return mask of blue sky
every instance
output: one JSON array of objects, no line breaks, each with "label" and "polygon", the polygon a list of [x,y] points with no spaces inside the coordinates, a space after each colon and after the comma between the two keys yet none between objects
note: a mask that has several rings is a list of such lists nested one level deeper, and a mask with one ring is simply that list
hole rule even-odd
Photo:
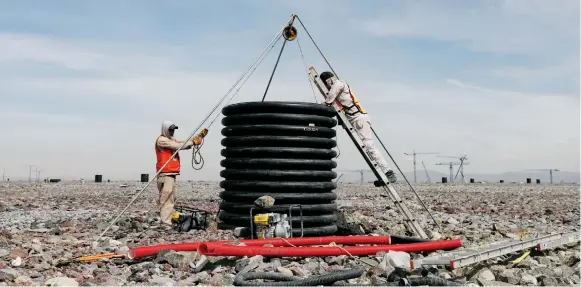
[{"label": "blue sky", "polygon": [[[437,151],[444,155],[468,155],[472,164],[464,172],[501,172],[511,170],[554,168],[579,171],[579,4],[576,0],[434,1],[170,1],[72,1],[3,1],[0,6],[0,127],[8,132],[0,150],[3,168],[14,177],[28,177],[28,164],[38,165],[49,176],[73,178],[101,173],[112,179],[137,178],[141,172],[154,173],[153,142],[164,119],[174,120],[180,127],[177,137],[186,138],[268,43],[293,12],[298,14],[341,78],[348,80],[371,115],[374,126],[400,165],[407,171],[412,170],[411,160],[402,153],[412,151]],[[267,99],[314,101],[296,41],[287,44]],[[183,151],[183,179],[219,179],[220,123],[213,125],[204,149],[206,166],[201,172],[187,167],[191,154]],[[277,46],[232,102],[260,100],[278,52]],[[338,160],[340,167],[361,168],[366,166],[341,130],[338,142],[343,153]],[[307,63],[324,70],[324,63],[304,31],[299,26],[299,38]],[[424,160],[429,168],[446,172],[445,167],[433,165],[443,159],[428,156]]]}]

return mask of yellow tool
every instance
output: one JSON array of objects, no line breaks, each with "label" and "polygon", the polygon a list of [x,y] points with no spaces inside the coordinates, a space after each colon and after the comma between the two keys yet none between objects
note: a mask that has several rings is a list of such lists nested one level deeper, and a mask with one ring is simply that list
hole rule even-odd
[{"label": "yellow tool", "polygon": [[274,213],[267,213],[263,214],[258,214],[253,217],[253,222],[256,227],[255,231],[256,233],[256,237],[260,239],[269,238],[287,238],[291,237],[291,228],[289,219],[286,214]]},{"label": "yellow tool", "polygon": [[94,261],[102,259],[107,259],[122,258],[126,257],[126,255],[113,253],[107,253],[103,254],[93,255],[88,256],[84,256],[58,262],[57,267],[61,267],[62,266],[67,265],[73,262],[81,262]]}]

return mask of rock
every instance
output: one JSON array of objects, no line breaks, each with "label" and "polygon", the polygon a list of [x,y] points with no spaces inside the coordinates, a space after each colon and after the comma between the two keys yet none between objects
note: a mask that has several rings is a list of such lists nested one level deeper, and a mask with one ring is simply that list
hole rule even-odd
[{"label": "rock", "polygon": [[553,269],[554,274],[558,277],[567,278],[571,277],[575,272],[571,267],[564,265],[563,265]]},{"label": "rock", "polygon": [[53,286],[79,286],[78,282],[74,279],[66,277],[55,277],[45,281],[44,285]]},{"label": "rock", "polygon": [[431,240],[436,241],[442,239],[442,235],[438,232],[436,231],[432,231],[431,234]]},{"label": "rock", "polygon": [[292,271],[289,269],[285,267],[280,266],[282,267],[277,267],[276,270],[281,273],[289,276],[293,276],[294,275]]},{"label": "rock", "polygon": [[456,225],[460,223],[459,221],[451,217],[447,220],[447,223],[452,225]]},{"label": "rock", "polygon": [[540,286],[557,286],[559,285],[557,280],[553,277],[541,276],[537,278],[540,284]]},{"label": "rock", "polygon": [[508,283],[513,284],[519,284],[520,280],[519,275],[518,277],[516,269],[506,269],[500,272],[500,273],[497,277],[498,280]]},{"label": "rock", "polygon": [[4,269],[0,269],[0,281],[11,281],[18,277],[21,273],[18,270],[10,268],[6,268]]},{"label": "rock", "polygon": [[480,279],[488,281],[495,281],[495,277],[492,271],[486,268],[480,271],[477,278]]},{"label": "rock", "polygon": [[23,261],[22,261],[21,257],[17,256],[14,260],[11,261],[11,266],[14,267],[18,267],[22,265]]},{"label": "rock", "polygon": [[524,274],[521,276],[520,285],[534,286],[538,285],[537,279],[533,276],[529,274]]},{"label": "rock", "polygon": [[20,276],[14,279],[14,283],[18,284],[31,282],[33,280],[30,277],[26,276]]},{"label": "rock", "polygon": [[579,252],[575,252],[573,255],[569,256],[566,260],[566,264],[571,267],[572,267],[579,262],[580,262],[580,254]]},{"label": "rock", "polygon": [[307,271],[302,268],[297,266],[294,266],[289,268],[295,276],[304,277],[306,277],[310,275],[310,272]]},{"label": "rock", "polygon": [[504,286],[519,286],[499,281],[489,281],[481,279],[476,279],[480,286],[484,286],[486,287],[491,286],[489,287]]},{"label": "rock", "polygon": [[196,273],[202,271],[210,261],[210,260],[207,256],[203,255],[198,258],[190,263],[189,266],[194,269],[192,270]]},{"label": "rock", "polygon": [[10,251],[6,249],[0,249],[0,257],[4,257],[10,254]]},{"label": "rock", "polygon": [[273,206],[275,201],[275,199],[270,196],[266,195],[260,197],[254,201],[254,205],[258,207],[265,208],[269,208]]},{"label": "rock", "polygon": [[343,265],[346,261],[347,261],[348,257],[347,255],[342,255],[338,256],[328,257],[329,258],[325,261],[329,264]]},{"label": "rock", "polygon": [[32,244],[31,247],[31,249],[40,254],[43,251],[42,248],[41,244]]},{"label": "rock", "polygon": [[185,267],[190,265],[190,263],[194,262],[200,255],[196,252],[176,252],[172,250],[167,251],[158,253],[157,262],[165,262],[169,263],[172,267],[177,268],[183,271]]},{"label": "rock", "polygon": [[153,275],[149,282],[157,285],[168,286],[172,286],[176,285],[176,282],[172,279],[166,276],[163,276]]}]

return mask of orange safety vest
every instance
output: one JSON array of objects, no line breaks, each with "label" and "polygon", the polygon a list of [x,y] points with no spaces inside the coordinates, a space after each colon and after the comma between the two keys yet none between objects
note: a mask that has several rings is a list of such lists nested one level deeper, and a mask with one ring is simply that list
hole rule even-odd
[{"label": "orange safety vest", "polygon": [[[366,110],[362,107],[358,100],[355,96],[353,92],[351,91],[350,87],[346,84],[350,94],[353,104],[353,105],[345,107],[341,104],[338,100],[336,101],[341,110],[342,111],[346,113],[344,114],[350,115],[354,115],[358,113],[367,114]],[[353,108],[354,106],[357,110],[357,111],[349,113],[344,110],[346,109],[344,108],[349,109]]]},{"label": "orange safety vest", "polygon": [[[173,151],[170,149],[159,149],[157,145],[157,141],[161,135],[156,139],[155,150],[157,159],[156,168],[156,172],[160,172],[159,171],[173,155]],[[180,157],[178,153],[165,167],[162,171],[162,173],[180,173]],[[171,141],[177,142],[176,138]]]}]

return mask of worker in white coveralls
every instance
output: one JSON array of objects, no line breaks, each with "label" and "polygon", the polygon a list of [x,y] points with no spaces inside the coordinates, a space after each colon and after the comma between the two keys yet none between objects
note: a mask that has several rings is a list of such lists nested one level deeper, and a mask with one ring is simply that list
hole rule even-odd
[{"label": "worker in white coveralls", "polygon": [[[339,79],[331,72],[325,71],[319,76],[329,91],[326,96],[325,104],[330,106],[336,101],[357,133],[365,147],[365,150],[371,159],[375,161],[391,183],[396,182],[396,177],[394,173],[373,143],[371,125],[369,117],[367,113],[359,103],[347,84]],[[384,185],[383,182],[375,181],[376,186]]]},{"label": "worker in white coveralls", "polygon": [[[157,178],[157,184],[159,192],[158,206],[161,222],[168,227],[172,227],[172,218],[176,221],[179,214],[175,212],[174,207],[176,199],[176,176],[180,174],[180,160],[179,153],[164,167],[163,167],[170,159],[175,151],[181,148],[183,141],[179,141],[174,138],[174,131],[179,128],[169,120],[162,123],[161,133],[156,140],[155,149],[157,159],[156,168],[156,172],[161,171]],[[203,129],[200,134],[184,145],[182,150],[190,149],[195,145],[200,145],[203,139],[208,133],[208,129]]]}]

